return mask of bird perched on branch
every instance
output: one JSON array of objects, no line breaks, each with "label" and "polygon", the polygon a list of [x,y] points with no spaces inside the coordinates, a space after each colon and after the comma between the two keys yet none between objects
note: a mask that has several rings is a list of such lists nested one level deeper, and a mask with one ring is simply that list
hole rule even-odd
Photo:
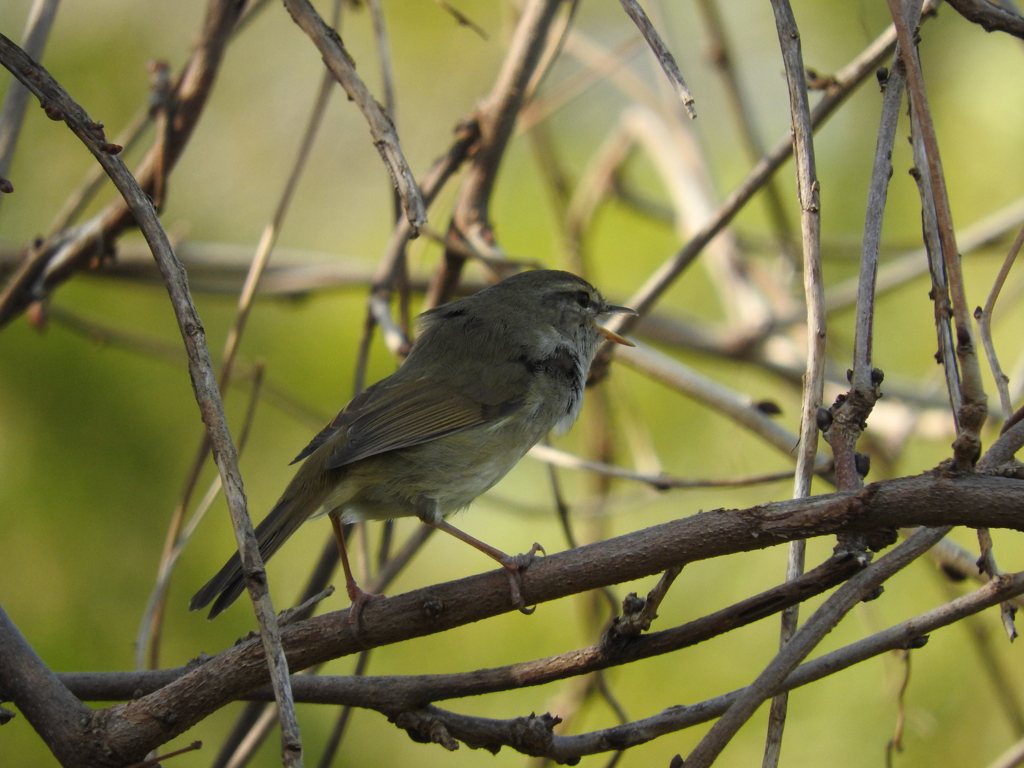
[{"label": "bird perched on branch", "polygon": [[[511,557],[452,526],[445,517],[462,509],[494,485],[550,430],[567,431],[579,414],[588,371],[602,338],[627,345],[631,343],[597,324],[599,316],[635,311],[608,303],[592,285],[569,272],[540,269],[511,276],[474,295],[427,311],[419,319],[420,334],[403,365],[393,374],[362,391],[328,424],[292,462],[303,462],[275,506],[255,530],[261,556],[267,561],[306,520],[328,514],[334,527],[353,607],[350,618],[358,626],[361,607],[374,596],[361,590],[352,576],[341,525],[367,520],[387,520],[409,515],[459,538],[498,561],[508,572],[513,605],[526,612],[519,575],[540,548],[536,543],[529,553]],[[193,611],[212,603],[210,619],[231,605],[246,587],[240,558],[238,553],[190,600]]]}]

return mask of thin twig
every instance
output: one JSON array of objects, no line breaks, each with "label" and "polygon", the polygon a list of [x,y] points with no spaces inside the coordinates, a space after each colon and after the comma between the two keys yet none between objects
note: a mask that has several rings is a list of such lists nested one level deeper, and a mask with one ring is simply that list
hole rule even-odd
[{"label": "thin twig", "polygon": [[[809,497],[816,464],[819,429],[815,417],[822,404],[825,375],[826,319],[824,305],[820,244],[820,192],[816,174],[812,124],[798,27],[788,0],[771,0],[785,68],[796,170],[797,194],[800,204],[807,348],[801,400],[800,433],[794,482],[794,498]],[[782,694],[772,699],[762,765],[766,768],[775,768],[778,764],[788,704],[788,694]],[[786,580],[798,578],[804,572],[806,545],[802,540],[789,545]],[[799,606],[791,606],[780,617],[780,647],[785,648],[797,630]]]},{"label": "thin twig", "polygon": [[153,757],[144,761],[131,764],[125,768],[154,768],[154,766],[159,766],[160,762],[184,754],[201,749],[202,745],[202,741],[194,741],[186,747]]},{"label": "thin twig", "polygon": [[676,61],[656,30],[651,23],[647,15],[636,0],[620,0],[621,5],[644,37],[659,63],[672,86],[680,98],[691,119],[697,117],[693,106],[694,99],[680,73]]},{"label": "thin twig", "polygon": [[975,317],[979,326],[979,332],[999,396],[1004,418],[1008,418],[1014,412],[1008,386],[1009,380],[1000,366],[992,338],[991,325],[995,304],[1007,277],[1024,242],[1024,226],[1019,231],[1003,263],[991,289],[984,308],[980,312],[975,310]]},{"label": "thin twig", "polygon": [[[31,95],[28,89],[14,79],[9,86],[0,111],[0,181],[7,179]],[[34,0],[29,12],[22,38],[22,47],[28,56],[37,61],[41,60],[59,5],[59,0]],[[2,205],[4,194],[0,194],[0,205]]]},{"label": "thin twig", "polygon": [[[971,310],[968,305],[949,203],[938,145],[912,32],[898,0],[887,0],[895,25],[905,66],[915,126],[919,129],[927,160],[928,184],[932,193],[942,257],[945,268],[956,335],[956,358],[960,367],[960,387],[963,400],[956,415],[960,431],[954,446],[954,459],[962,470],[971,467],[980,454],[980,431],[987,414],[986,398],[981,378],[979,361],[971,327]],[[945,364],[950,367],[954,361],[946,359]]]},{"label": "thin twig", "polygon": [[899,649],[896,653],[903,669],[903,673],[896,699],[897,711],[896,722],[893,736],[886,745],[886,768],[892,768],[894,754],[902,751],[903,747],[902,742],[906,717],[905,695],[910,683],[911,663],[911,655],[909,649]]},{"label": "thin twig", "polygon": [[[672,388],[695,399],[750,430],[788,456],[793,457],[800,439],[794,434],[780,425],[748,398],[733,391],[675,359],[654,349],[639,344],[635,347],[625,348],[618,354],[619,361],[654,378]],[[831,466],[831,459],[823,453],[816,456],[814,464],[815,470],[819,471]]]},{"label": "thin twig", "polygon": [[552,466],[588,471],[605,476],[631,480],[644,483],[658,490],[666,490],[672,488],[728,487],[752,485],[776,482],[792,478],[794,472],[788,471],[751,476],[737,477],[692,479],[677,477],[663,473],[649,474],[634,471],[618,466],[586,459],[548,445],[538,444],[527,454]]},{"label": "thin twig", "polygon": [[285,5],[294,20],[317,46],[328,68],[362,112],[367,122],[375,146],[384,162],[402,202],[406,217],[414,234],[418,227],[427,221],[426,206],[416,181],[401,150],[398,136],[390,116],[376,101],[356,72],[355,63],[345,48],[339,35],[324,22],[308,0],[285,0]]},{"label": "thin twig", "polygon": [[488,40],[489,37],[484,29],[445,0],[434,0],[434,2],[451,15],[459,25],[467,27],[476,33],[482,40]]}]

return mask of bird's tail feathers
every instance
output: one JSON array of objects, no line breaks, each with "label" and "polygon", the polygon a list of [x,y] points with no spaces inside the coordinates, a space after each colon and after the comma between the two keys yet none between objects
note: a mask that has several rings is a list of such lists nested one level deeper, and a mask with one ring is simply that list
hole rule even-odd
[{"label": "bird's tail feathers", "polygon": [[[190,602],[190,610],[194,611],[200,609],[213,602],[208,618],[213,619],[233,603],[245,589],[245,581],[239,553],[235,552],[217,574],[193,596]],[[294,514],[297,498],[285,496],[279,501],[263,521],[256,527],[255,532],[262,558],[265,563],[301,525],[308,519],[308,515]]]}]

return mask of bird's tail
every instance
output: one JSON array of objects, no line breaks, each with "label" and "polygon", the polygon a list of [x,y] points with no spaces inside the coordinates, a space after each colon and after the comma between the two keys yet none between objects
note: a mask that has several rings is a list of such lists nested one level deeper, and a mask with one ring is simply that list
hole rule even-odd
[{"label": "bird's tail", "polygon": [[[300,499],[286,494],[255,529],[261,557],[265,563],[309,517],[300,507]],[[215,576],[193,596],[190,602],[190,610],[195,611],[213,602],[208,618],[213,619],[233,603],[246,588],[239,552],[235,552]]]}]

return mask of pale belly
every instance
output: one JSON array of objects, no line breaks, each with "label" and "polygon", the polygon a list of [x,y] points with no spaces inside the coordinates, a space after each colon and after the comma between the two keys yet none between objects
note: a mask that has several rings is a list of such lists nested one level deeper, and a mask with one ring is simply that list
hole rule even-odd
[{"label": "pale belly", "polygon": [[543,433],[528,423],[525,429],[494,428],[484,433],[470,430],[420,445],[367,458],[343,468],[342,477],[321,508],[319,514],[340,510],[342,523],[370,520],[385,520],[415,515],[429,522],[465,508],[477,497],[499,482],[537,441]]}]

